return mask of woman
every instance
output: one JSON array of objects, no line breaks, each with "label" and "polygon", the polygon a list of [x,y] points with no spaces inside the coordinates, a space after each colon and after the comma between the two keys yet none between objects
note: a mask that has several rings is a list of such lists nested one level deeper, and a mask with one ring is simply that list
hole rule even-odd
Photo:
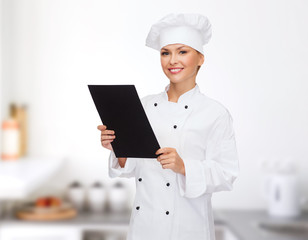
[{"label": "woman", "polygon": [[101,125],[97,127],[101,132],[101,142],[103,147],[111,150],[109,161],[109,177],[136,177],[136,194],[131,216],[127,240],[215,240],[214,223],[212,212],[211,201],[212,193],[225,190],[231,190],[239,171],[237,154],[231,115],[223,105],[201,93],[196,82],[196,76],[200,67],[204,63],[203,45],[208,42],[211,36],[211,25],[206,17],[198,14],[170,14],[152,26],[146,41],[146,45],[160,51],[162,69],[170,81],[163,92],[146,96],[141,99],[142,104],[159,143],[162,148],[157,150],[156,154],[162,154],[156,159],[124,158],[116,158],[111,145],[116,133],[112,130],[107,130],[107,126]]}]

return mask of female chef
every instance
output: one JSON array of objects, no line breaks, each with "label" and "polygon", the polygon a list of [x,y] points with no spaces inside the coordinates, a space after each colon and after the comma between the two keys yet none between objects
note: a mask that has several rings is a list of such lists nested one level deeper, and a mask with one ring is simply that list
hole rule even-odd
[{"label": "female chef", "polygon": [[101,142],[103,147],[111,150],[109,158],[109,177],[135,177],[136,183],[136,194],[131,215],[127,240],[214,240],[215,236],[211,202],[212,193],[225,190],[231,190],[239,171],[237,151],[230,113],[223,105],[201,93],[196,80],[197,73],[204,60],[203,45],[207,43],[211,36],[211,26],[207,17],[197,14],[169,14],[153,25],[146,39],[146,45],[159,51],[162,69],[170,82],[161,93],[148,95],[140,99],[159,143],[162,148],[157,150],[156,154],[162,154],[156,159],[128,158],[116,158],[111,145],[116,138],[114,130],[108,130],[106,125],[97,126],[101,133]]}]

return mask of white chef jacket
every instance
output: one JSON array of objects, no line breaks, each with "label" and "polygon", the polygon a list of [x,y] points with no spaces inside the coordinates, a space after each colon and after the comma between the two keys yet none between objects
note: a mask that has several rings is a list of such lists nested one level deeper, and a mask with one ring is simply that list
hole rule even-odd
[{"label": "white chef jacket", "polygon": [[238,158],[231,116],[227,109],[223,105],[200,92],[198,84],[192,89],[182,94],[179,98],[177,103],[169,101],[167,93],[170,85],[169,83],[163,92],[146,96],[141,99],[144,109],[161,148],[167,147],[174,148],[183,160],[185,168],[185,176],[170,169],[163,169],[161,163],[155,158],[127,158],[125,166],[121,168],[113,151],[111,151],[109,158],[109,177],[135,177],[136,193],[131,215],[127,240],[215,240],[214,221],[212,212],[211,199],[212,193],[232,189],[232,185],[239,172]]}]

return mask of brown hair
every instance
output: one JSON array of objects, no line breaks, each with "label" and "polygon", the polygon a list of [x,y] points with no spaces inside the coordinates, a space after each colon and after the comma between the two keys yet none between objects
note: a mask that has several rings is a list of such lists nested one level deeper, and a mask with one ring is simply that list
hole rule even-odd
[{"label": "brown hair", "polygon": [[198,72],[201,67],[202,66],[198,66],[197,69],[197,74]]}]

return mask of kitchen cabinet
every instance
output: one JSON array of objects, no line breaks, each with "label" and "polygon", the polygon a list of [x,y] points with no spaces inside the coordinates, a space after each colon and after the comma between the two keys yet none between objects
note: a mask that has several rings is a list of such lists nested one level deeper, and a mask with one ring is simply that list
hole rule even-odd
[{"label": "kitchen cabinet", "polygon": [[95,214],[87,212],[80,213],[77,217],[69,220],[40,222],[20,220],[11,215],[3,217],[0,221],[0,239],[3,240],[95,240],[125,240],[128,229],[128,225],[130,216],[130,210],[122,213],[116,214],[108,212],[100,214]]},{"label": "kitchen cabinet", "polygon": [[[64,221],[42,222],[25,221],[19,220],[11,216],[4,217],[0,222],[0,239],[3,240],[126,240],[126,235],[128,231],[130,215],[130,211],[116,214],[115,213],[107,212],[100,214],[96,214],[85,212],[80,213],[76,218]],[[238,240],[237,236],[234,233],[229,227],[227,223],[215,218],[215,222],[216,240]]]},{"label": "kitchen cabinet", "polygon": [[[124,213],[118,214],[107,212],[100,214],[94,214],[86,212],[80,213],[76,218],[64,221],[42,222],[25,221],[19,220],[11,216],[6,216],[0,220],[0,239],[3,240],[126,240],[126,236],[130,217],[130,211]],[[291,219],[281,218],[273,218],[269,216],[265,210],[223,210],[214,212],[216,240],[308,240],[308,212],[304,212],[300,217]],[[285,231],[293,225],[294,231]],[[287,229],[283,226],[289,226]]]},{"label": "kitchen cabinet", "polygon": [[79,229],[72,226],[47,226],[49,225],[39,226],[36,225],[16,226],[13,225],[8,227],[0,227],[0,239],[3,240],[82,240],[82,237],[80,233]]},{"label": "kitchen cabinet", "polygon": [[[126,240],[126,236],[128,229],[128,222],[126,225],[112,224],[104,224],[98,225],[93,223],[85,223],[87,222],[76,224],[68,224],[59,225],[61,224],[44,223],[36,225],[31,223],[30,225],[25,222],[23,225],[17,224],[11,224],[11,226],[0,226],[0,239],[3,240]],[[215,225],[216,236],[216,240],[239,240],[230,230],[227,225],[219,223]]]},{"label": "kitchen cabinet", "polygon": [[0,239],[3,240],[93,240],[112,240],[125,240],[127,232],[126,230],[119,230],[114,228],[114,226],[106,226],[102,228],[97,227],[88,225],[89,226],[66,226],[68,225],[60,226],[49,226],[47,223],[43,226],[39,226],[34,224],[30,226],[29,225],[21,226],[0,227]]}]

